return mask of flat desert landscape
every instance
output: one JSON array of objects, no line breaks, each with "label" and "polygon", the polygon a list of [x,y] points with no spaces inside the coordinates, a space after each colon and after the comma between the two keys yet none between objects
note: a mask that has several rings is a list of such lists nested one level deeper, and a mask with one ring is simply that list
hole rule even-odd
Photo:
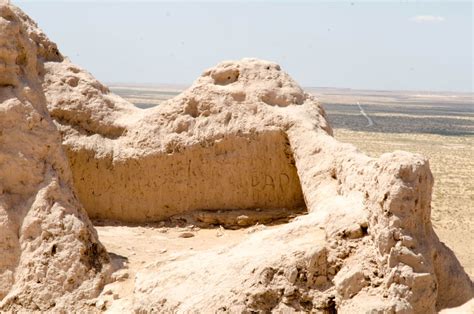
[{"label": "flat desert landscape", "polygon": [[[434,228],[441,240],[452,249],[469,275],[474,277],[474,236],[472,232],[474,225],[473,203],[474,199],[474,180],[472,179],[474,168],[474,105],[473,94],[394,91],[370,91],[329,88],[305,88],[306,91],[315,95],[323,105],[334,130],[334,136],[340,141],[354,144],[359,150],[373,157],[377,157],[387,152],[402,150],[421,154],[429,159],[430,165],[435,181],[433,194],[431,218]],[[111,90],[144,110],[158,105],[163,101],[179,94],[187,86],[163,86],[118,85],[110,84]],[[129,241],[144,240],[143,235],[151,232],[162,238],[166,233],[168,238],[176,238],[179,247],[184,240],[178,236],[183,230],[179,226],[169,232],[161,229],[128,226],[125,233],[130,236]],[[184,241],[186,250],[195,248],[198,243],[216,238],[220,231],[218,230],[196,232],[196,238]],[[114,242],[113,237],[108,241],[109,227],[97,226],[102,241],[111,252],[120,251]],[[144,264],[148,254],[146,250],[132,258],[139,264],[141,258]],[[227,230],[227,237],[243,236],[245,233]]]}]

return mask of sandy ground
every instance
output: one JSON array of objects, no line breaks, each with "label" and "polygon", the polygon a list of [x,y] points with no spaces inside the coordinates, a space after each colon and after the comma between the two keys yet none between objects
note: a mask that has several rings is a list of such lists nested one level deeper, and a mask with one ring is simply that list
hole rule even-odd
[{"label": "sandy ground", "polygon": [[133,293],[135,275],[138,271],[155,269],[165,262],[180,260],[192,253],[198,251],[204,251],[208,249],[237,244],[251,233],[261,229],[272,228],[272,226],[257,225],[246,229],[231,230],[222,228],[203,229],[193,226],[174,226],[159,224],[135,225],[124,225],[108,222],[94,221],[101,241],[105,246],[116,265],[123,268],[114,274],[119,280],[104,287],[103,292],[99,299],[103,303],[107,303],[106,307],[110,312],[119,313],[128,308],[129,298]]},{"label": "sandy ground", "polygon": [[432,220],[435,230],[441,241],[448,245],[454,252],[469,275],[474,278],[474,178],[474,137],[464,136],[446,136],[427,134],[399,134],[368,132],[359,132],[342,129],[335,129],[335,136],[339,141],[351,143],[370,156],[376,157],[386,152],[397,150],[403,150],[421,154],[429,158],[431,168],[435,181],[432,202]]}]

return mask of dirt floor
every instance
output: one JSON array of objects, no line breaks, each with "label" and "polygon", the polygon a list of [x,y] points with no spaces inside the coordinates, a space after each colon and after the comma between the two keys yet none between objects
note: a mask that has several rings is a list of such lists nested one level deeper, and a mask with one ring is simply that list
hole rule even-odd
[{"label": "dirt floor", "polygon": [[272,228],[272,226],[257,225],[243,229],[232,230],[219,227],[202,229],[193,225],[183,226],[166,224],[162,223],[141,225],[123,225],[118,223],[99,221],[94,221],[100,239],[108,251],[114,263],[122,269],[113,274],[119,280],[108,285],[104,289],[99,302],[107,303],[105,307],[108,311],[119,313],[122,309],[131,308],[126,306],[129,297],[133,294],[135,274],[142,270],[150,270],[159,267],[163,262],[179,260],[194,252],[236,244],[240,242],[250,234],[258,230]]}]

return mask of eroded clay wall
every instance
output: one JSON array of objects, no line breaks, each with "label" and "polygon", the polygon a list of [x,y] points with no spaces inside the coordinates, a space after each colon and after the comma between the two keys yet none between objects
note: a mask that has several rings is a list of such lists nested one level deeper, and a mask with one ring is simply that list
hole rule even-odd
[{"label": "eroded clay wall", "polygon": [[290,148],[285,135],[280,131],[270,131],[265,133],[241,136],[231,135],[215,142],[190,146],[179,152],[170,154],[162,153],[140,158],[140,160],[130,159],[114,163],[111,157],[98,159],[93,152],[83,150],[69,153],[76,188],[80,198],[91,218],[112,219],[135,222],[157,220],[188,211],[203,209],[232,209],[283,208],[296,209],[304,206],[303,196]]}]

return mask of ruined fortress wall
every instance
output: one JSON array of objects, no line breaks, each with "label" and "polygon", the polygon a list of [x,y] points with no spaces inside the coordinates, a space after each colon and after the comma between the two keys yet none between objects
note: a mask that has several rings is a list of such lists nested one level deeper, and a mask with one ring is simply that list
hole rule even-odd
[{"label": "ruined fortress wall", "polygon": [[279,209],[283,208],[294,209],[304,207],[303,197],[293,158],[284,133],[280,131],[269,131],[264,133],[242,136],[230,135],[211,143],[187,147],[178,152],[153,154],[139,159],[130,158],[114,162],[112,156],[96,157],[93,151],[81,150],[68,152],[76,189],[79,197],[91,218],[114,219],[125,221],[142,222],[162,219],[180,213],[202,209]]}]

